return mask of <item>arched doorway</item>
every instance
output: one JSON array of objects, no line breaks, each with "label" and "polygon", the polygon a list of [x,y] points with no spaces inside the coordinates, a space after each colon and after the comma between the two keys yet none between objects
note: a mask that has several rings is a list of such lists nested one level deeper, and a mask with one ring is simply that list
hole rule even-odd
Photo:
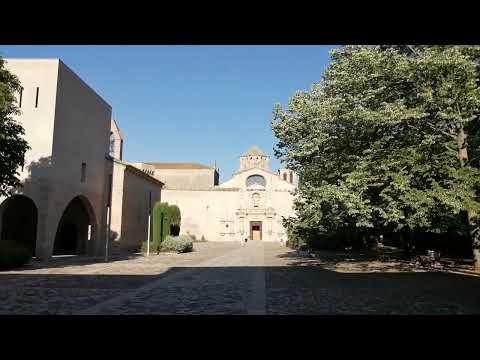
[{"label": "arched doorway", "polygon": [[3,202],[2,207],[2,223],[1,240],[7,240],[16,242],[24,246],[31,251],[32,256],[35,256],[36,239],[37,231],[38,211],[34,201],[23,195],[14,195]]},{"label": "arched doorway", "polygon": [[93,210],[87,198],[83,196],[77,196],[70,202],[64,211],[59,223],[56,234],[54,245],[53,255],[84,255],[90,253],[93,248],[93,244],[96,233],[96,223]]}]

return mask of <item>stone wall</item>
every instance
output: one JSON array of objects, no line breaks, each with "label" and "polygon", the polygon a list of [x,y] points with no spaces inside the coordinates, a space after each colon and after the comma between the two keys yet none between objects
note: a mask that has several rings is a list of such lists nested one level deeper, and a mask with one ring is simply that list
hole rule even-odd
[{"label": "stone wall", "polygon": [[154,169],[154,176],[161,181],[165,183],[165,187],[169,189],[183,189],[188,190],[211,189],[215,184],[215,170],[213,169]]},{"label": "stone wall", "polygon": [[146,241],[148,236],[148,220],[149,194],[151,191],[151,205],[153,209],[154,204],[161,200],[161,185],[153,179],[149,179],[149,176],[145,174],[140,174],[126,164],[115,161],[114,166],[112,206],[112,215],[111,232],[115,237],[113,240],[114,245],[122,249],[130,250],[139,249],[142,243]]},{"label": "stone wall", "polygon": [[[17,190],[33,200],[38,210],[36,253],[37,257],[46,258],[52,254],[57,229],[62,215],[70,202],[77,196],[81,196],[83,202],[90,210],[93,231],[92,246],[88,249],[94,254],[102,251],[105,240],[106,220],[107,182],[110,164],[105,157],[108,151],[111,115],[111,107],[58,59],[50,60],[8,60],[8,69],[17,75],[24,89],[22,100],[21,114],[18,118],[25,128],[27,141],[32,148],[26,156],[27,163],[21,175],[25,186]],[[37,86],[39,91],[37,108],[35,104]],[[85,163],[85,175],[82,179],[82,163]]]}]

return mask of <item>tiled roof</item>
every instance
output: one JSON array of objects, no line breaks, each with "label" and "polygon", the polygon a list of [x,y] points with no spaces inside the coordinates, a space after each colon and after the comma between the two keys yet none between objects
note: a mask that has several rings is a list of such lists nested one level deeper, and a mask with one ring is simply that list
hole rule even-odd
[{"label": "tiled roof", "polygon": [[247,152],[243,154],[243,156],[254,155],[263,156],[267,156],[264,152],[255,145],[253,145]]},{"label": "tiled roof", "polygon": [[156,178],[148,174],[144,171],[138,168],[123,161],[114,158],[110,156],[107,156],[106,158],[116,163],[118,163],[124,165],[127,171],[136,175],[144,178],[162,187],[166,184]]}]

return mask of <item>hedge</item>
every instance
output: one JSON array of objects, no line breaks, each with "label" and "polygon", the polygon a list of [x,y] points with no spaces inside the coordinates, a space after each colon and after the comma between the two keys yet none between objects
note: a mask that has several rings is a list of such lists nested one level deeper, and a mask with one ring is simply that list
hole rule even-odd
[{"label": "hedge", "polygon": [[[180,227],[181,217],[180,209],[175,205],[170,205],[166,203],[157,202],[154,207],[153,212],[153,241],[159,243],[165,240],[168,235],[178,235],[180,231]],[[163,220],[163,226],[161,225]]]}]

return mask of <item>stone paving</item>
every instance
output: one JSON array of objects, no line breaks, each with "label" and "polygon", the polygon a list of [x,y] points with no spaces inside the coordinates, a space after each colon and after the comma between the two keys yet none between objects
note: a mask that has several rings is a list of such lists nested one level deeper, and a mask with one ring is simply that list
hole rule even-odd
[{"label": "stone paving", "polygon": [[245,246],[238,243],[194,243],[195,252],[185,254],[162,253],[148,257],[138,256],[104,263],[96,259],[56,259],[47,263],[35,263],[20,270],[0,273],[0,314],[250,314],[480,314],[480,277],[446,273],[434,273],[389,269],[369,268],[342,270],[345,266],[327,266],[321,258],[310,259],[275,243],[250,242]]}]

